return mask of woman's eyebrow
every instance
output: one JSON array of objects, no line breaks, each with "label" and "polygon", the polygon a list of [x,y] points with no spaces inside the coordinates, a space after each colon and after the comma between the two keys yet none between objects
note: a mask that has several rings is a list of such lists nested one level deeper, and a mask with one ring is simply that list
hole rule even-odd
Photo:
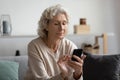
[{"label": "woman's eyebrow", "polygon": [[51,21],[58,22],[69,22],[66,20],[61,20],[63,21],[57,20],[53,20]]}]

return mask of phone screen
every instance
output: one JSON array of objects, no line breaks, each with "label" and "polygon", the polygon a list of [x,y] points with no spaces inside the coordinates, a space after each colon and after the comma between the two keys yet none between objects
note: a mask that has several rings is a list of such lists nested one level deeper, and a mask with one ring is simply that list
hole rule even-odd
[{"label": "phone screen", "polygon": [[[75,56],[81,57],[83,50],[81,49],[74,49],[72,56],[73,55],[77,55]],[[76,59],[72,57],[73,62],[74,61],[78,61]]]}]

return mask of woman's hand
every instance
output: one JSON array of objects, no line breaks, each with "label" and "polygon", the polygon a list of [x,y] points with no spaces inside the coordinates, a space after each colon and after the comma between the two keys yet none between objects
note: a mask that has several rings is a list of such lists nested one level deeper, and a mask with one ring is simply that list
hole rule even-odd
[{"label": "woman's hand", "polygon": [[73,57],[78,61],[72,61],[71,58],[69,58],[68,65],[74,69],[73,77],[76,79],[79,79],[81,76],[82,72],[83,62],[86,56],[84,55],[80,56],[82,57],[80,58],[77,56],[73,55]]},{"label": "woman's hand", "polygon": [[68,78],[69,70],[70,72],[67,62],[68,64],[69,57],[71,56],[65,55],[61,57],[58,61],[59,62],[57,62],[61,70],[61,74],[64,79],[67,78]]}]

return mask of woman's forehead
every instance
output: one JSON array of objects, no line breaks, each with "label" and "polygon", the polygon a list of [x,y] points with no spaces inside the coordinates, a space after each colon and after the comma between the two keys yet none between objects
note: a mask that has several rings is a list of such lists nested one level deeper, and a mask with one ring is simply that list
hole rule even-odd
[{"label": "woman's forehead", "polygon": [[60,20],[67,21],[67,18],[65,14],[59,14],[55,16],[50,20],[55,21],[60,21],[58,20],[62,21]]}]

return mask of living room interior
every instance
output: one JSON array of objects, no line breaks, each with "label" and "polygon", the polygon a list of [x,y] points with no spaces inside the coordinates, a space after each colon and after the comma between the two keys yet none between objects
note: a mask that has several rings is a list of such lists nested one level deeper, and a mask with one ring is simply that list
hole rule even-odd
[{"label": "living room interior", "polygon": [[[105,55],[106,54],[118,54],[120,51],[120,35],[119,37],[120,31],[120,1],[118,0],[77,0],[73,1],[67,0],[59,0],[61,1],[53,0],[7,0],[0,0],[0,57],[2,57],[0,60],[4,58],[5,56],[5,60],[13,60],[13,57],[17,62],[21,61],[24,61],[24,57],[26,61],[22,63],[23,62],[19,63],[23,65],[22,66],[20,66],[19,74],[20,72],[19,80],[23,80],[23,78],[25,71],[27,64],[27,44],[33,39],[37,37],[37,33],[38,21],[44,9],[49,6],[57,4],[61,4],[64,8],[65,7],[68,12],[70,16],[70,21],[68,31],[68,35],[65,37],[67,37],[71,40],[80,48],[81,48],[83,43],[94,44],[95,42],[96,36],[100,36],[104,34],[107,35],[107,41],[105,44],[103,37],[98,38],[99,40],[100,49],[98,53],[99,54]],[[2,30],[2,16],[5,16],[3,15],[8,15],[10,19],[11,29],[11,30],[10,34],[6,35],[3,35]],[[90,31],[87,33],[75,33],[74,25],[80,25],[80,19],[82,18],[86,19],[86,25],[89,25]],[[23,57],[21,58],[14,58],[16,55],[17,54]],[[107,52],[104,52],[104,46],[107,46],[105,47]],[[24,67],[26,67],[22,70],[20,70]]]},{"label": "living room interior", "polygon": [[[11,37],[16,36],[17,38],[14,37],[14,39],[16,39],[20,36],[21,38],[18,39],[24,38],[20,41],[27,43],[25,42],[28,42],[23,39],[25,38],[29,38],[27,36],[31,37],[32,38],[37,35],[37,31],[38,21],[42,13],[41,12],[47,7],[51,5],[57,4],[61,4],[64,8],[65,7],[68,12],[70,16],[70,21],[68,31],[68,35],[75,35],[74,30],[74,25],[79,25],[80,18],[86,18],[87,25],[89,25],[90,29],[90,33],[89,31],[88,35],[95,35],[97,36],[102,34],[105,33],[109,36],[114,36],[111,41],[114,41],[109,43],[114,43],[110,46],[114,46],[115,50],[114,48],[115,53],[118,53],[120,49],[119,42],[120,42],[119,31],[119,24],[120,26],[119,17],[119,2],[111,0],[111,1],[108,0],[104,1],[98,1],[96,0],[92,1],[88,1],[78,0],[70,2],[71,1],[47,1],[49,0],[41,1],[22,1],[24,0],[18,1],[13,0],[11,1],[1,0],[0,3],[0,14],[1,18],[3,15],[9,15],[11,20],[11,24],[12,30],[11,34],[5,39],[8,41],[3,41],[5,38],[4,39],[1,33],[0,44],[1,44],[0,46],[1,56],[7,55],[14,55],[13,52],[15,53],[16,50],[20,50],[21,54],[25,55],[22,48],[21,50],[19,47],[22,44],[19,40],[19,44],[16,40],[15,47],[17,48],[11,49],[6,51],[7,48],[9,48],[10,44],[8,45],[5,43],[10,43],[9,39],[11,39]],[[7,54],[9,52],[11,52],[12,50],[12,54],[11,53]],[[15,42],[14,40],[12,41]],[[18,48],[17,46],[18,43]],[[6,48],[4,48],[5,46]],[[68,3],[70,4],[67,4]],[[3,53],[5,54],[2,54]]]}]

